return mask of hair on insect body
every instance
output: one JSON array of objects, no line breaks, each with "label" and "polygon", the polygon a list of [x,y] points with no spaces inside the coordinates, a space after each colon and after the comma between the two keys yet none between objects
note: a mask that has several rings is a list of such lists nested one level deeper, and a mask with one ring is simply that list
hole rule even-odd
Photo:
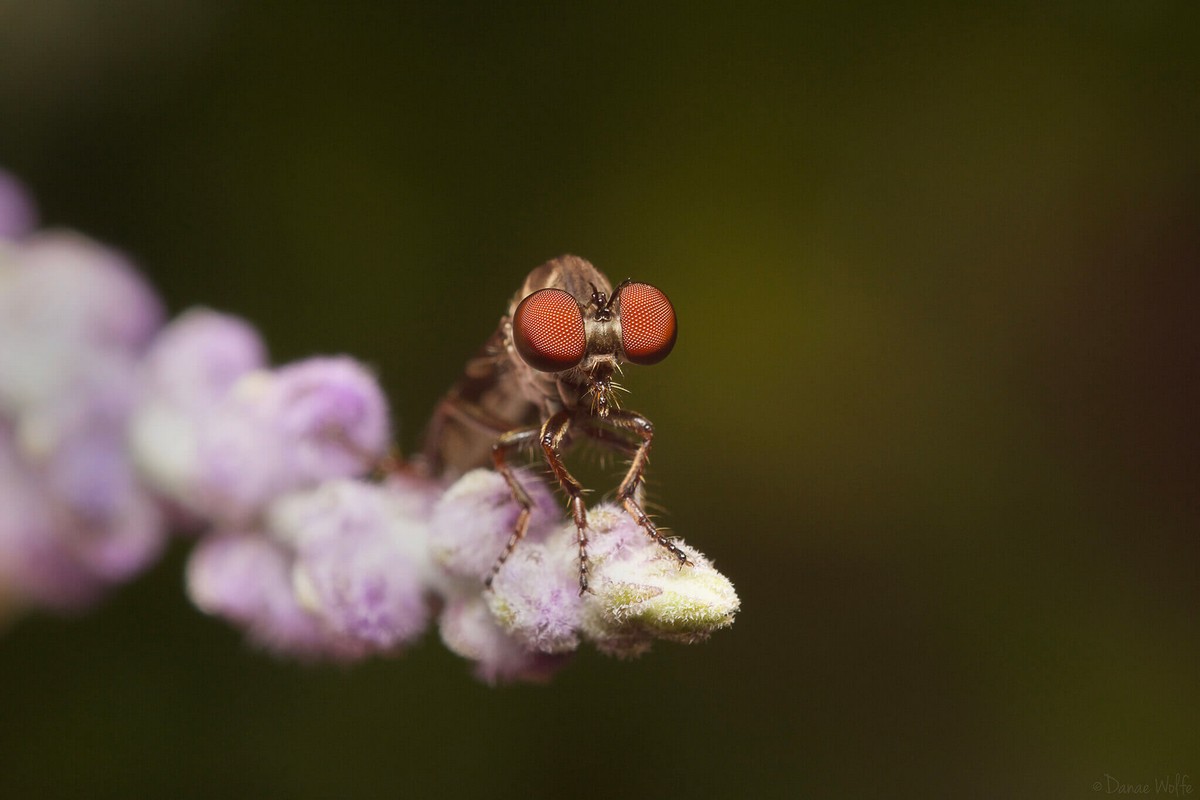
[{"label": "hair on insect body", "polygon": [[642,414],[620,408],[617,392],[623,390],[613,379],[625,362],[642,365],[656,364],[669,354],[676,340],[677,324],[674,309],[664,293],[651,285],[626,279],[615,287],[592,263],[569,254],[540,265],[528,275],[494,334],[465,368],[462,376],[437,405],[428,428],[420,461],[427,472],[452,478],[489,462],[505,480],[520,510],[512,531],[485,582],[489,585],[525,534],[533,504],[509,463],[522,448],[540,449],[543,460],[568,499],[578,536],[580,593],[588,592],[587,515],[583,486],[565,467],[561,454],[582,436],[631,459],[615,498],[647,534],[683,565],[691,564],[683,550],[663,534],[643,509],[638,489],[643,481],[654,428]]}]

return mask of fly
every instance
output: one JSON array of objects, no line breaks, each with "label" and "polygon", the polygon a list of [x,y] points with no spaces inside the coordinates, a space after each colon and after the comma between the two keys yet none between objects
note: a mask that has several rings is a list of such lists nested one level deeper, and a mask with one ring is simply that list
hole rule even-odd
[{"label": "fly", "polygon": [[490,462],[506,482],[520,511],[510,536],[485,581],[488,587],[526,532],[533,503],[510,467],[510,460],[521,448],[540,446],[545,461],[568,499],[578,536],[580,593],[588,592],[587,515],[583,487],[564,465],[561,454],[579,434],[630,457],[629,467],[616,492],[616,499],[647,534],[685,566],[691,563],[684,552],[658,529],[640,505],[637,489],[642,484],[653,435],[653,424],[641,414],[618,407],[613,378],[624,362],[645,365],[657,363],[669,354],[676,340],[677,324],[674,309],[664,293],[652,286],[627,279],[614,287],[598,269],[582,258],[566,255],[534,268],[513,298],[498,328],[478,354],[468,362],[462,376],[437,405],[426,435],[422,458],[428,471],[451,478]]}]

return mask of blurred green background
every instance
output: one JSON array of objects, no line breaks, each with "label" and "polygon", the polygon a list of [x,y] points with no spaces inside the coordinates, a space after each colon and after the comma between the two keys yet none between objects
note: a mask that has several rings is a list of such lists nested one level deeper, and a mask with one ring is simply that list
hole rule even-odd
[{"label": "blurred green background", "polygon": [[1133,785],[1184,772],[1200,785],[1197,609],[1200,604],[1200,377],[1200,5],[1158,2],[975,4],[632,5],[207,3],[184,0],[0,0],[0,161],[36,190],[47,223],[70,225],[130,251],[176,311],[201,303],[254,319],[280,362],[318,352],[350,352],[378,367],[410,448],[433,404],[492,328],[527,269],[563,251],[587,256],[616,280],[630,275],[665,288],[681,316],[680,344],[664,364],[630,372],[631,403],[658,426],[651,487],[671,527],[718,561],[744,599],[738,623],[703,646],[663,646],[632,664],[585,653],[548,687],[484,688],[432,635],[405,657],[344,669],[283,664],[244,646],[236,632],[190,608],[181,591],[182,543],[154,571],[84,618],[25,618],[0,639],[0,797],[1047,797],[1088,797],[1107,774]]}]

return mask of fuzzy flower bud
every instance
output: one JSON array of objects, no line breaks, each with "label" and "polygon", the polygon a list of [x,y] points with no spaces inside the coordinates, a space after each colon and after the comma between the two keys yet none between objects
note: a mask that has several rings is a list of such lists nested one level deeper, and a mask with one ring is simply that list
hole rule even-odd
[{"label": "fuzzy flower bud", "polygon": [[[433,558],[449,575],[470,580],[476,587],[489,574],[512,531],[520,510],[502,476],[492,471],[482,469],[470,471],[449,488],[439,499],[430,522],[430,539]],[[515,474],[534,502],[526,536],[527,544],[543,541],[547,534],[562,522],[559,503],[545,484],[525,471],[518,470]]]},{"label": "fuzzy flower bud", "polygon": [[208,417],[241,376],[264,367],[266,360],[265,346],[253,327],[239,318],[203,309],[195,309],[187,312],[164,328],[147,353],[141,368],[141,398],[130,424],[130,446],[142,477],[163,495],[177,501],[186,501],[198,479],[198,452],[201,430],[208,425]]},{"label": "fuzzy flower bud", "polygon": [[428,572],[425,520],[430,503],[423,498],[437,490],[431,485],[412,484],[386,487],[353,480],[334,480],[310,490],[283,497],[272,505],[267,519],[271,533],[277,540],[290,543],[297,555],[293,573],[293,587],[302,604],[323,620],[329,630],[370,650],[389,652],[417,638],[428,625],[430,610],[426,577]]},{"label": "fuzzy flower bud", "polygon": [[498,625],[482,597],[477,594],[454,597],[447,602],[439,620],[439,627],[443,643],[453,652],[475,663],[475,673],[479,679],[489,684],[505,683],[519,680],[537,683],[547,682],[569,659],[569,655],[554,655],[531,650],[509,635]]},{"label": "fuzzy flower bud", "polygon": [[571,536],[552,536],[547,542],[523,544],[515,550],[493,581],[492,590],[483,595],[498,625],[530,650],[548,653],[568,652],[577,648],[580,641],[580,629],[586,602],[579,594],[578,573],[578,550],[573,532]]},{"label": "fuzzy flower bud", "polygon": [[388,451],[391,433],[386,400],[374,376],[357,361],[346,357],[325,357],[308,359],[280,368],[276,373],[275,391],[269,399],[266,409],[272,416],[284,441],[289,444],[287,458],[296,483],[314,482],[360,473],[369,468]]},{"label": "fuzzy flower bud", "polygon": [[584,635],[602,650],[620,655],[634,655],[646,649],[653,638],[688,643],[704,640],[714,631],[731,625],[740,603],[731,582],[714,568],[707,558],[686,544],[677,543],[693,564],[681,567],[677,559],[651,539],[623,510],[611,505],[596,507],[589,514],[594,543],[589,552],[596,576],[592,586],[595,596],[586,604],[582,627]]},{"label": "fuzzy flower bud", "polygon": [[74,233],[31,235],[0,247],[0,435],[3,454],[4,531],[0,533],[0,581],[5,592],[29,603],[60,608],[80,607],[96,598],[106,586],[132,577],[158,555],[166,535],[160,505],[138,480],[125,443],[129,415],[137,400],[137,364],[146,343],[162,319],[161,303],[122,256]]},{"label": "fuzzy flower bud", "polygon": [[347,660],[358,655],[350,644],[336,639],[325,630],[317,616],[301,606],[292,590],[292,558],[287,548],[258,533],[249,532],[226,532],[206,537],[192,551],[187,564],[187,589],[193,604],[207,613],[221,616],[244,628],[252,641],[274,652],[310,658],[325,657]]},{"label": "fuzzy flower bud", "polygon": [[35,475],[18,455],[0,419],[0,590],[12,601],[39,605],[63,610],[85,606],[98,596],[103,585],[74,555],[70,540],[56,516],[55,505]]},{"label": "fuzzy flower bud", "polygon": [[434,512],[430,532],[433,559],[448,572],[462,578],[453,584],[440,622],[443,639],[451,649],[477,662],[477,673],[490,682],[544,676],[542,656],[567,654],[587,640],[606,653],[627,656],[642,653],[657,639],[688,643],[705,639],[713,631],[730,625],[740,604],[731,583],[694,549],[680,544],[692,563],[684,567],[620,508],[607,503],[588,510],[589,593],[580,597],[577,531],[552,510],[553,499],[542,484],[527,475],[518,475],[522,485],[533,497],[541,520],[514,550],[486,592],[477,581],[490,570],[512,530],[518,508],[501,476],[480,469],[464,476],[447,490]]},{"label": "fuzzy flower bud", "polygon": [[23,186],[12,176],[0,169],[0,239],[15,239],[30,231],[36,223],[36,210]]},{"label": "fuzzy flower bud", "polygon": [[197,307],[184,313],[162,330],[145,356],[143,367],[147,391],[160,401],[184,408],[205,410],[213,407],[242,375],[265,367],[267,360],[266,347],[257,331],[247,322],[237,317]]},{"label": "fuzzy flower bud", "polygon": [[146,479],[166,495],[199,516],[235,525],[251,522],[275,497],[332,479],[366,473],[387,450],[390,434],[386,401],[373,375],[350,358],[312,358],[274,370],[262,369],[263,349],[254,331],[238,319],[197,310],[173,324],[148,356],[143,380],[149,388],[134,417],[132,436],[133,451]]},{"label": "fuzzy flower bud", "polygon": [[0,252],[0,262],[7,262],[7,268],[0,272],[0,408],[15,414],[44,407],[81,390],[77,383],[93,374],[97,359],[130,359],[139,353],[162,320],[162,305],[123,256],[76,234],[59,232],[29,237],[10,250]]}]

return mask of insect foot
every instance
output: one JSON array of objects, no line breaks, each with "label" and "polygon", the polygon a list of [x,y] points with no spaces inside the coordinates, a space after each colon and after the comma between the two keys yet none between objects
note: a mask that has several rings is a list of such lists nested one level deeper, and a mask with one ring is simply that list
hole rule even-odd
[{"label": "insect foot", "polygon": [[694,565],[686,553],[677,542],[682,541],[675,538],[668,537],[661,533],[653,521],[643,510],[636,500],[631,497],[624,500],[623,504],[627,512],[640,527],[660,546],[678,560],[680,568]]}]

